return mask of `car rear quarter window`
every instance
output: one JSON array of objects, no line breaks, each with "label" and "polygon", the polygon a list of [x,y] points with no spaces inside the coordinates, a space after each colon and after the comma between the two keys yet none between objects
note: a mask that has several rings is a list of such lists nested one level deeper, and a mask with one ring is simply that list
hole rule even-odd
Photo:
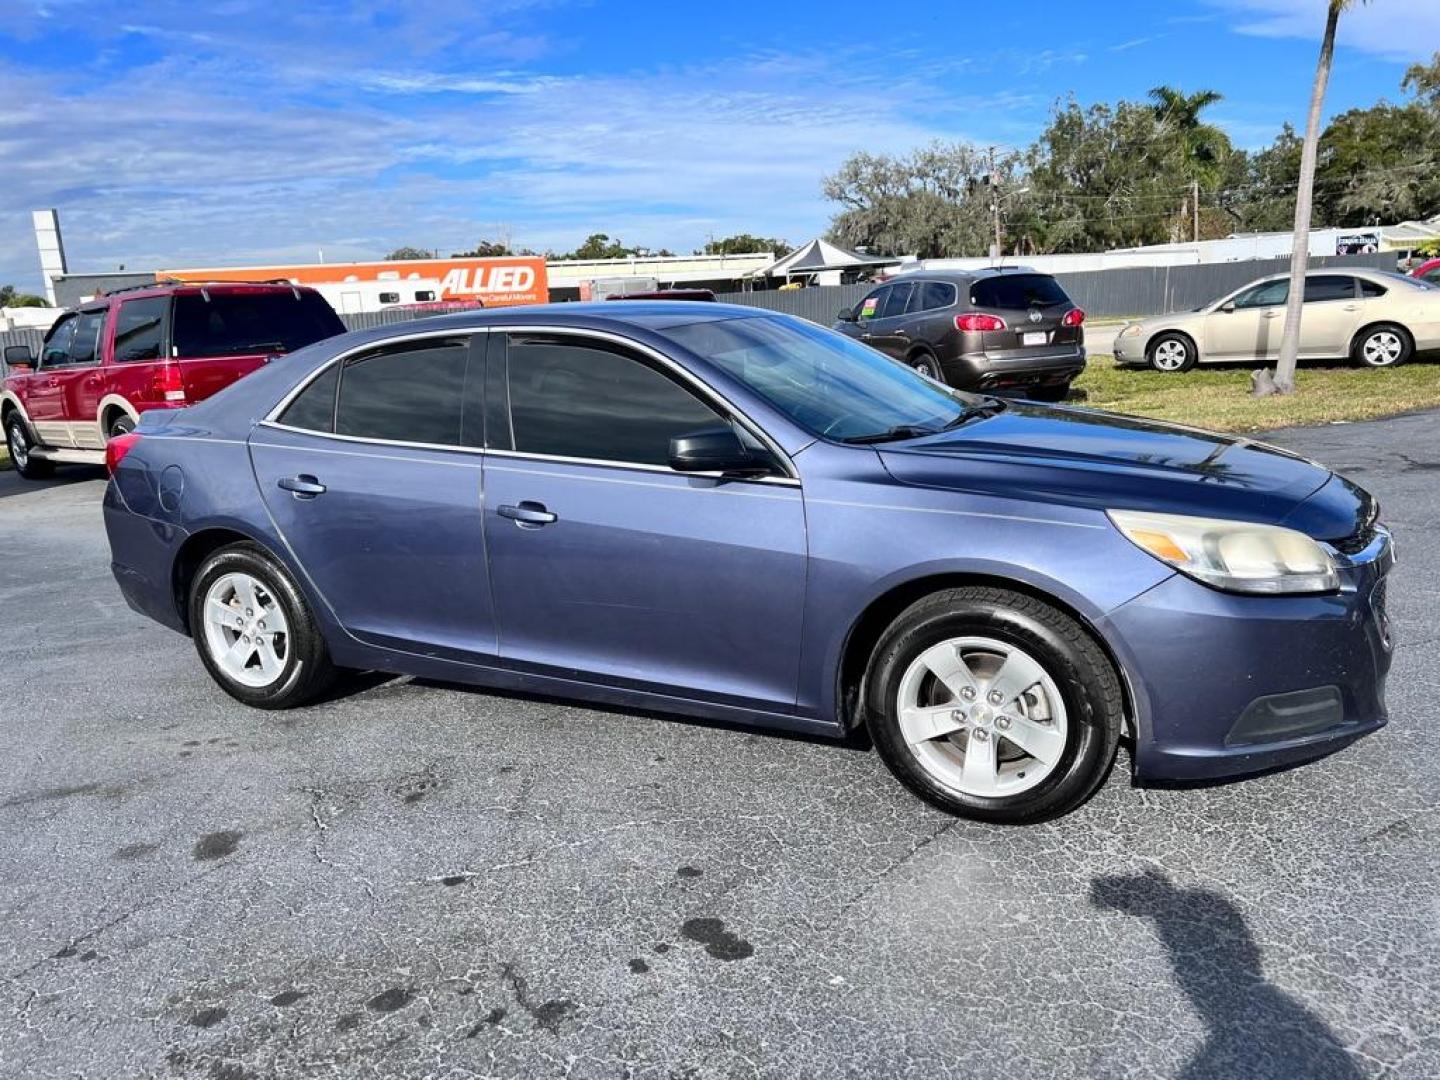
[{"label": "car rear quarter window", "polygon": [[119,362],[138,362],[159,360],[162,356],[162,340],[165,320],[168,313],[169,298],[163,296],[127,300],[120,305],[115,330],[114,359]]},{"label": "car rear quarter window", "polygon": [[82,312],[77,319],[74,337],[70,345],[68,363],[74,366],[88,366],[98,362],[100,353],[100,336],[109,309],[100,310]]},{"label": "car rear quarter window", "polygon": [[601,342],[512,335],[507,348],[508,391],[514,447],[517,452],[645,465],[667,466],[670,438],[725,423],[722,416],[684,387],[640,357]]},{"label": "car rear quarter window", "polygon": [[332,433],[334,429],[335,402],[338,383],[339,365],[332,364],[309,384],[291,403],[279,418],[279,422],[288,426],[324,433]]},{"label": "car rear quarter window", "polygon": [[335,408],[335,433],[359,438],[449,446],[462,446],[462,419],[468,348],[467,338],[444,338],[393,345],[348,359],[341,370]]},{"label": "car rear quarter window", "polygon": [[1324,275],[1306,278],[1304,302],[1309,303],[1326,302],[1340,300],[1353,300],[1355,296],[1355,278],[1343,275]]},{"label": "car rear quarter window", "polygon": [[173,339],[177,357],[197,358],[291,352],[344,331],[344,327],[327,303],[317,293],[282,290],[259,292],[210,292],[208,300],[202,292],[182,293],[175,297]]},{"label": "car rear quarter window", "polygon": [[1360,293],[1363,298],[1377,298],[1386,295],[1388,291],[1383,285],[1365,278],[1359,279]]},{"label": "car rear quarter window", "polygon": [[1000,275],[976,281],[971,288],[971,302],[978,308],[1021,311],[1034,307],[1048,307],[1070,303],[1069,297],[1053,277],[1035,274]]}]

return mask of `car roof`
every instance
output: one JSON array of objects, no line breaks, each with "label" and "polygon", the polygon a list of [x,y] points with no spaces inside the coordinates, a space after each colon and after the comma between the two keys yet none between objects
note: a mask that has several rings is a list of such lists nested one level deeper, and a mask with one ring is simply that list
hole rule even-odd
[{"label": "car roof", "polygon": [[421,333],[434,329],[461,329],[490,326],[546,327],[592,329],[638,328],[651,331],[695,323],[772,316],[780,313],[754,306],[683,300],[633,300],[622,304],[605,301],[556,303],[480,309],[391,324],[360,333],[373,335],[377,340],[391,336]]},{"label": "car roof", "polygon": [[886,284],[920,281],[936,281],[953,284],[961,285],[988,278],[1024,275],[1042,276],[1049,277],[1053,275],[1025,266],[999,266],[964,270],[919,270],[902,273],[891,278]]},{"label": "car roof", "polygon": [[308,286],[293,284],[286,281],[255,281],[251,282],[233,281],[176,281],[172,280],[136,285],[118,289],[97,296],[80,307],[109,302],[115,299],[132,299],[174,295],[256,293],[278,292],[307,293],[316,291]]}]

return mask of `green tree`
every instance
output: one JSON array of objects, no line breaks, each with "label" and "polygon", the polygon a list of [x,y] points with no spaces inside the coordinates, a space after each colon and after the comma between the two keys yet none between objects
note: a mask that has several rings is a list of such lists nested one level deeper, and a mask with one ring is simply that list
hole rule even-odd
[{"label": "green tree", "polygon": [[[936,143],[904,156],[857,153],[824,182],[823,193],[842,208],[832,221],[830,235],[837,243],[851,247],[864,247],[881,254],[915,254],[922,258],[985,254],[991,239],[988,156],[980,148],[964,143]],[[1020,158],[1012,153],[997,163],[1002,191],[1015,190]]]},{"label": "green tree", "polygon": [[794,248],[784,239],[759,237],[746,233],[741,233],[707,243],[699,254],[712,255],[730,255],[764,253],[772,253],[778,258],[790,253]]},{"label": "green tree", "polygon": [[486,258],[510,256],[516,254],[505,243],[481,239],[472,250],[454,253],[451,258],[468,258],[477,257]]},{"label": "green tree", "polygon": [[430,259],[434,256],[431,251],[411,246],[403,246],[393,251],[385,257],[387,261],[414,260]]},{"label": "green tree", "polygon": [[48,307],[48,301],[42,296],[20,292],[11,284],[0,286],[0,308],[7,307],[15,308],[26,307]]},{"label": "green tree", "polygon": [[627,247],[618,239],[612,240],[606,233],[597,233],[589,235],[586,240],[572,252],[555,255],[556,260],[590,260],[630,258],[639,254],[639,249]]},{"label": "green tree", "polygon": [[1188,95],[1172,87],[1162,85],[1152,89],[1149,93],[1155,118],[1163,130],[1176,132],[1192,174],[1212,186],[1219,179],[1233,151],[1229,138],[1218,127],[1201,121],[1201,112],[1224,99],[1221,94],[1212,90],[1204,90]]},{"label": "green tree", "polygon": [[1329,0],[1326,23],[1312,91],[1297,191],[1289,293],[1279,355],[1273,376],[1263,370],[1255,375],[1254,390],[1257,395],[1294,393],[1294,378],[1298,355],[1305,281],[1309,254],[1309,236],[1312,214],[1322,112],[1333,60],[1336,31],[1341,14],[1354,4],[1354,0]]}]

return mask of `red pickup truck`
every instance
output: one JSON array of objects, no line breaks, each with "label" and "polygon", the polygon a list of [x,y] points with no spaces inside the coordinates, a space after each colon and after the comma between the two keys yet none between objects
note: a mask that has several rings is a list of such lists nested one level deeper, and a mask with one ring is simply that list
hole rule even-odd
[{"label": "red pickup truck", "polygon": [[22,477],[36,478],[48,475],[57,463],[103,464],[107,439],[133,429],[147,409],[182,408],[210,396],[275,357],[345,331],[344,325],[322,297],[312,289],[272,283],[217,283],[209,284],[156,284],[100,296],[61,316],[46,335],[38,358],[24,345],[4,349],[8,374],[0,388],[0,415],[11,460]]}]

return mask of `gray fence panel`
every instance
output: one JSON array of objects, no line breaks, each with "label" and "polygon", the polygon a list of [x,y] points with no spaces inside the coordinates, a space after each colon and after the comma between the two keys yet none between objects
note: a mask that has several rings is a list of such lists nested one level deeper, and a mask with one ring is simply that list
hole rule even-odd
[{"label": "gray fence panel", "polygon": [[[1074,301],[1092,317],[1147,316],[1199,307],[1258,278],[1289,270],[1289,258],[1173,267],[1136,267],[1054,275]],[[803,290],[723,293],[716,296],[721,301],[760,307],[796,315],[824,325],[831,325],[839,308],[852,306],[874,286],[866,285],[812,287]],[[1311,258],[1311,267],[1342,266],[1394,271],[1397,265],[1394,252],[1370,255]]]}]

